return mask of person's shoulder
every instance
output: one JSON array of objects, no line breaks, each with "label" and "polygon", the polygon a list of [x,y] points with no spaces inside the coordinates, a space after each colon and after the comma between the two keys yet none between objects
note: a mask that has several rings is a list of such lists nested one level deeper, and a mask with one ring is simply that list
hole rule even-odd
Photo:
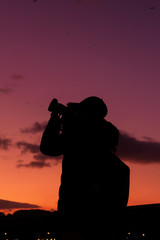
[{"label": "person's shoulder", "polygon": [[124,172],[128,172],[129,174],[130,170],[130,169],[127,164],[122,161],[116,154],[112,154],[113,156],[113,161],[115,165],[116,166]]},{"label": "person's shoulder", "polygon": [[118,128],[110,122],[104,119],[103,118],[103,123],[106,129],[110,129],[112,131],[119,132]]},{"label": "person's shoulder", "polygon": [[108,121],[105,119],[103,119],[106,125],[107,125],[111,127],[116,128],[114,124],[109,121]]}]

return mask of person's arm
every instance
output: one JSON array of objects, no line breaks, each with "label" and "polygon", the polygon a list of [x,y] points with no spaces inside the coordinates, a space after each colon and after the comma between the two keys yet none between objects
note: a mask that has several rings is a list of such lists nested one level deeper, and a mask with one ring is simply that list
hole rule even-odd
[{"label": "person's arm", "polygon": [[61,121],[59,116],[54,114],[51,114],[51,117],[42,136],[40,147],[40,150],[43,154],[51,156],[58,156],[64,154],[64,138],[60,131],[61,131]]}]

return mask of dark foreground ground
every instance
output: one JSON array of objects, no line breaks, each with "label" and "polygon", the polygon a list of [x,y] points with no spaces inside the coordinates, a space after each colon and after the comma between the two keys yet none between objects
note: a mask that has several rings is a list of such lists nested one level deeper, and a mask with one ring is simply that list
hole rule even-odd
[{"label": "dark foreground ground", "polygon": [[[59,231],[58,219],[57,212],[51,212],[39,210],[30,210],[28,211],[22,210],[16,212],[12,215],[6,216],[0,215],[0,240],[55,240],[57,237],[56,233]],[[140,239],[147,240],[156,240],[160,239],[160,204],[154,204],[152,205],[143,205],[137,206],[127,207],[125,212],[122,217],[124,224],[122,231],[122,236],[123,236],[122,240],[136,240]],[[104,239],[108,239],[107,238],[104,235]],[[107,221],[106,223],[106,230],[107,228]],[[107,229],[106,231],[106,236],[107,236]]]}]

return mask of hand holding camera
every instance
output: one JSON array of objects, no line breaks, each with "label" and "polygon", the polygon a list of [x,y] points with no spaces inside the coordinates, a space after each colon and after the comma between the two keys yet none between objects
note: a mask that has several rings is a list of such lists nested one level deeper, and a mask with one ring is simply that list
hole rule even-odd
[{"label": "hand holding camera", "polygon": [[48,108],[48,111],[51,112],[52,112],[52,116],[60,116],[64,114],[66,112],[67,108],[66,106],[60,103],[58,103],[58,101],[55,97],[51,102]]}]

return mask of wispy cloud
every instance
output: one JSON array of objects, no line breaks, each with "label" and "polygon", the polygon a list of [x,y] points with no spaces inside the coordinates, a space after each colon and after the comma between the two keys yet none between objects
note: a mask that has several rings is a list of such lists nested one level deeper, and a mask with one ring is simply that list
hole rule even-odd
[{"label": "wispy cloud", "polygon": [[22,133],[29,133],[36,134],[36,133],[44,131],[45,128],[47,124],[47,122],[45,121],[41,122],[36,122],[30,127],[29,127],[22,129],[21,130]]},{"label": "wispy cloud", "polygon": [[[117,155],[123,160],[127,161],[131,161],[135,163],[145,163],[143,164],[152,163],[160,163],[160,142],[154,140],[148,137],[144,137],[142,141],[137,139],[133,136],[125,132],[120,132],[120,137],[118,147]],[[50,167],[52,163],[57,164],[62,160],[62,156],[54,157],[52,157],[44,155],[40,152],[40,148],[38,144],[35,144],[29,143],[25,141],[20,141],[18,142],[17,143],[17,147],[22,150],[21,151],[23,154],[28,152],[32,154],[33,154],[33,160],[28,163],[20,162],[18,162],[17,167],[19,168],[23,167],[32,168],[36,168]],[[29,130],[29,127],[26,131],[32,132],[34,133],[41,130],[44,127],[43,124],[34,124]],[[7,149],[10,145],[10,141],[6,139],[6,142],[3,138],[3,142],[1,139],[0,142],[0,148]]]},{"label": "wispy cloud", "polygon": [[[139,140],[137,139],[133,136],[125,132],[120,132],[120,137],[119,141],[117,155],[123,160],[127,161],[131,161],[135,163],[145,163],[143,164],[152,163],[160,163],[160,142],[154,140],[154,139],[147,137],[143,137],[143,140]],[[33,158],[34,160],[29,163],[19,162],[17,165],[18,168],[23,167],[34,168],[51,167],[50,163],[53,162],[55,164],[59,163],[62,159],[62,156],[56,157],[52,157],[43,155],[40,151],[40,149],[39,145],[26,142],[27,141],[20,141],[18,142],[17,143],[17,147],[24,153],[28,152],[33,154]],[[31,133],[35,134],[35,133],[43,131],[46,125],[46,122],[35,122],[31,127],[20,130],[25,133]],[[0,148],[6,149],[7,150],[11,143],[11,140],[7,139],[0,139]]]},{"label": "wispy cloud", "polygon": [[16,73],[14,74],[13,74],[9,77],[11,77],[11,79],[18,81],[24,79],[24,75]]},{"label": "wispy cloud", "polygon": [[0,137],[0,149],[6,150],[10,150],[8,149],[10,148],[12,144],[12,140],[8,138],[6,138]]},{"label": "wispy cloud", "polygon": [[11,80],[7,83],[4,85],[0,87],[0,94],[3,95],[1,94],[6,95],[8,95],[14,92],[16,87],[18,86],[18,82],[22,80],[23,78],[24,80],[24,76],[21,74],[12,74],[10,77]]},{"label": "wispy cloud", "polygon": [[13,88],[5,87],[7,88],[3,87],[5,88],[0,88],[0,94],[10,94],[15,91],[14,90]]},{"label": "wispy cloud", "polygon": [[40,168],[47,167],[51,167],[51,164],[47,162],[43,161],[32,161],[28,163],[21,163],[17,164],[17,166],[15,167],[20,168],[24,167],[29,168]]},{"label": "wispy cloud", "polygon": [[34,204],[24,203],[19,202],[11,201],[0,199],[0,209],[2,210],[11,209],[9,210],[16,209],[23,209],[21,208],[25,209],[23,208],[27,209],[40,208],[40,206]]},{"label": "wispy cloud", "polygon": [[32,144],[25,141],[18,141],[20,142],[16,142],[18,143],[16,144],[18,148],[22,150],[22,153],[30,152],[31,153],[37,153],[41,150],[39,150],[39,145],[35,144]]},{"label": "wispy cloud", "polygon": [[153,139],[146,137],[144,137],[144,140],[139,140],[132,136],[124,132],[121,132],[119,141],[118,150],[117,154],[124,160],[133,161],[136,163],[160,163],[160,142],[154,141]]},{"label": "wispy cloud", "polygon": [[36,168],[51,167],[51,163],[54,163],[54,165],[58,164],[62,159],[62,156],[54,157],[44,155],[40,152],[40,148],[38,144],[32,144],[25,141],[20,141],[16,144],[19,149],[21,149],[22,154],[29,153],[33,154],[33,156],[32,156],[34,160],[29,162],[30,163],[26,163],[22,160],[18,160],[17,163],[16,167],[19,168],[25,167],[28,168]]}]

